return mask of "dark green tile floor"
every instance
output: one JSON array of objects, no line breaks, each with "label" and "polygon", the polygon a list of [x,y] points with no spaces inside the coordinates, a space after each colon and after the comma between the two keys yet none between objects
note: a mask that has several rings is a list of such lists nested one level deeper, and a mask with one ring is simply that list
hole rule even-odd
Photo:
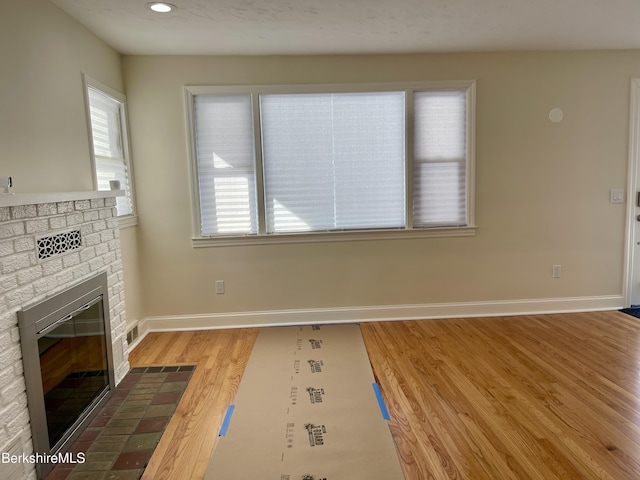
[{"label": "dark green tile floor", "polygon": [[70,448],[70,452],[83,452],[87,460],[81,464],[61,464],[56,466],[45,480],[135,480],[140,478],[193,373],[195,366],[168,366],[160,367],[133,368],[120,383],[107,403]]}]

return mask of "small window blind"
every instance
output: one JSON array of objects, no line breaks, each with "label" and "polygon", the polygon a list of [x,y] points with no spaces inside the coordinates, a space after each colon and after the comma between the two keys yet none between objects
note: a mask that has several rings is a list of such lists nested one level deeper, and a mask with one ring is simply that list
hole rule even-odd
[{"label": "small window blind", "polygon": [[116,206],[119,216],[132,214],[133,210],[128,170],[125,156],[122,135],[121,113],[122,103],[115,99],[89,86],[88,91],[91,128],[98,190],[110,190],[110,180],[120,180],[121,189],[126,192],[125,197],[116,197]]},{"label": "small window blind", "polygon": [[261,126],[266,205],[266,233],[402,228],[405,224],[404,152],[405,126],[404,92],[369,92],[363,93],[315,94],[268,94],[260,96]]},{"label": "small window blind", "polygon": [[201,212],[201,228],[202,236],[209,236],[231,234],[256,234],[258,230],[254,157],[254,136],[252,116],[251,95],[245,94],[221,95],[194,95],[194,112],[196,151]]},{"label": "small window blind", "polygon": [[467,222],[466,198],[467,132],[467,95],[466,90],[457,91],[440,90],[414,92],[414,148],[413,171],[413,223],[415,227],[454,226],[464,226]]}]

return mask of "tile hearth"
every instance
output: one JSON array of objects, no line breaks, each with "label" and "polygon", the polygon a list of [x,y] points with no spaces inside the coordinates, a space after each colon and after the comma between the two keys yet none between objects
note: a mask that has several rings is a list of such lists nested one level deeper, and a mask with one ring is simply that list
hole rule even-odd
[{"label": "tile hearth", "polygon": [[47,476],[45,480],[134,480],[139,479],[179,402],[195,369],[195,365],[185,366],[145,367],[131,369],[118,386],[111,398],[71,447],[69,451],[75,453],[84,452],[87,461],[77,464],[60,464]]}]

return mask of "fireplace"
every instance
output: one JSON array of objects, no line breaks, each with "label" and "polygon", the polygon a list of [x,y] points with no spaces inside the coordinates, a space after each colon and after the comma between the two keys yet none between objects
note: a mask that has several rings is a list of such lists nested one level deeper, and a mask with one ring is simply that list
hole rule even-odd
[{"label": "fireplace", "polygon": [[[110,326],[105,327],[104,346],[91,351],[107,353],[107,376],[100,373],[104,368],[91,367],[96,374],[96,391],[101,391],[106,378],[111,388],[111,375],[115,375],[115,385],[129,372],[123,265],[121,257],[119,221],[115,207],[119,191],[90,191],[0,195],[0,377],[2,381],[0,399],[0,451],[17,456],[52,451],[49,436],[49,427],[44,418],[44,391],[52,387],[32,374],[40,370],[40,353],[51,355],[70,341],[67,331],[49,332],[35,324],[25,331],[19,329],[18,312],[43,303],[97,275],[106,274],[108,295],[102,286],[102,301],[100,307],[89,303],[99,295],[90,295],[64,314],[59,310],[54,321],[62,319],[82,306],[88,306],[87,311],[78,318],[78,324],[92,329],[84,333],[95,333],[91,319],[102,312]],[[14,480],[35,478],[36,465],[30,461],[0,464],[0,478]],[[26,338],[42,348],[26,352],[23,362],[23,344]],[[42,397],[40,415],[36,411],[32,391],[39,389]],[[103,344],[100,335],[84,335],[77,341],[91,339],[94,343]],[[53,452],[71,442],[61,438],[53,443]],[[53,309],[60,310],[72,300],[64,300]],[[40,476],[47,465],[40,465],[37,472]],[[38,335],[54,337],[43,340]],[[84,410],[96,409],[90,405]],[[56,439],[54,431],[50,437]],[[113,360],[108,358],[112,351]],[[71,431],[78,431],[73,425]]]},{"label": "fireplace", "polygon": [[[63,453],[109,398],[115,388],[109,316],[107,274],[102,273],[89,278],[46,299],[22,309],[18,314],[28,405],[30,414],[34,452],[45,455]],[[54,465],[43,463],[37,465],[38,476],[43,478]]]}]

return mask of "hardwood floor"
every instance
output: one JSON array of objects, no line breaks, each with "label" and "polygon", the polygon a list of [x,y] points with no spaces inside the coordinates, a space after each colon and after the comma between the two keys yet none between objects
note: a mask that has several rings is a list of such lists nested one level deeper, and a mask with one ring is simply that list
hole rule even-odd
[{"label": "hardwood floor", "polygon": [[179,480],[196,480],[204,477],[227,407],[232,402],[258,331],[257,329],[241,329],[196,332],[158,333],[149,334],[130,356],[131,367],[159,365],[197,365],[191,380],[144,473],[142,480],[174,479]]},{"label": "hardwood floor", "polygon": [[[390,426],[407,480],[608,479],[640,479],[640,320],[618,312],[591,313],[493,318],[363,323],[361,329],[373,368],[392,418]],[[258,329],[150,334],[130,355],[131,366],[190,364],[199,365],[180,404],[146,470],[143,479],[203,479],[227,405],[231,403],[258,330]]]}]

